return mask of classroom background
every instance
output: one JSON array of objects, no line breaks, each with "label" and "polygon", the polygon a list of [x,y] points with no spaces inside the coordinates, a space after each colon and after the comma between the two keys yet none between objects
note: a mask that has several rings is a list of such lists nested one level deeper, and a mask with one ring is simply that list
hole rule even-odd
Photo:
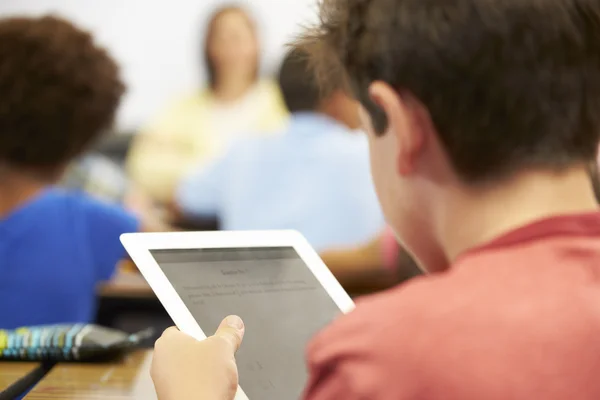
[{"label": "classroom background", "polygon": [[[289,47],[297,32],[317,19],[316,0],[189,1],[162,2],[139,0],[5,0],[0,3],[0,19],[53,15],[89,32],[116,62],[126,89],[110,129],[69,164],[56,180],[45,182],[36,195],[14,201],[11,187],[0,188],[1,200],[10,205],[0,209],[0,270],[5,278],[0,290],[0,348],[12,342],[1,333],[20,327],[65,324],[94,324],[131,334],[145,332],[140,347],[149,349],[163,330],[174,324],[119,242],[119,234],[133,231],[294,229],[302,232],[352,297],[373,293],[420,275],[420,271],[396,241],[393,232],[387,228],[370,178],[367,142],[358,117],[358,104],[341,90],[323,94],[309,68]],[[0,364],[0,390],[29,383],[41,374],[46,377],[31,391],[31,399],[60,387],[58,398],[79,398],[116,392],[126,398],[152,398],[146,381],[150,350],[142,350],[117,364],[55,367],[50,372],[36,363]],[[81,239],[67,229],[70,219],[39,211],[40,203],[49,209],[68,200],[94,207],[96,217],[89,227],[100,240],[90,244],[92,254],[100,254],[102,273],[91,280],[86,274],[87,262],[76,258]],[[20,219],[36,215],[36,231],[14,229]],[[74,216],[77,223],[86,216]],[[26,279],[28,287],[18,287]]]},{"label": "classroom background", "polygon": [[134,0],[121,1],[117,0],[96,1],[92,0],[5,0],[0,3],[0,16],[17,15],[39,15],[47,13],[57,13],[91,31],[99,42],[107,47],[119,63],[128,88],[119,111],[116,128],[120,132],[135,131],[170,101],[193,88],[198,87],[206,78],[206,71],[199,61],[199,47],[205,33],[204,28],[211,13],[217,7],[230,4],[246,6],[257,20],[262,47],[262,74],[274,74],[285,52],[285,46],[304,25],[315,21],[317,14],[317,2],[313,0],[245,0],[230,2],[223,0],[176,0],[171,2]]}]

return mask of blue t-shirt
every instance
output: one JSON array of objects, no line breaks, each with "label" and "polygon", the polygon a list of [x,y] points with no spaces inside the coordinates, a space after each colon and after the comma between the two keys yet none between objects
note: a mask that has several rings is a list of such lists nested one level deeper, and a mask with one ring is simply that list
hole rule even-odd
[{"label": "blue t-shirt", "polygon": [[107,204],[77,192],[71,192],[52,188],[45,191],[21,207],[0,220],[0,329],[10,329],[26,325],[90,322],[94,319],[96,308],[95,293],[98,282],[110,279],[119,260],[125,256],[125,252],[119,240],[120,233],[139,231],[139,221],[119,207]]}]

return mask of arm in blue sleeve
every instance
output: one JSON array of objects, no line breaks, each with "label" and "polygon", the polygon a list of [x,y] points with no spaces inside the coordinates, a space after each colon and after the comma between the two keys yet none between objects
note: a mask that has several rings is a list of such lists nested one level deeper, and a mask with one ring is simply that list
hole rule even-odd
[{"label": "arm in blue sleeve", "polygon": [[97,281],[109,280],[112,276],[115,270],[117,263],[127,255],[120,241],[120,235],[124,233],[139,232],[141,224],[137,217],[116,205],[109,204],[86,196],[85,201],[86,214],[88,225],[88,229],[92,252],[97,273]]},{"label": "arm in blue sleeve", "polygon": [[226,178],[233,155],[233,150],[230,150],[223,156],[215,160],[207,166],[198,169],[180,182],[176,195],[176,204],[180,212],[184,215],[202,217],[218,217],[221,195],[222,185]]}]

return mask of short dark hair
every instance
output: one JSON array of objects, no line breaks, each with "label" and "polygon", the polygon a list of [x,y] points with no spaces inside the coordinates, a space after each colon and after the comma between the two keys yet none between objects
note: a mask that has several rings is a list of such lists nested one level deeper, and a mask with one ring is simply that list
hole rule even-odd
[{"label": "short dark hair", "polygon": [[299,41],[310,53],[324,81],[347,85],[370,113],[377,132],[382,134],[387,122],[381,110],[368,99],[367,88],[373,81],[384,81],[401,93],[409,93],[427,108],[444,147],[457,173],[465,182],[472,183],[501,179],[526,168],[544,168],[558,171],[575,164],[582,164],[594,158],[600,135],[600,2],[592,0],[324,0],[321,10],[321,23]]},{"label": "short dark hair", "polygon": [[0,164],[37,171],[41,173],[56,171],[77,156],[94,140],[112,124],[124,87],[118,75],[118,67],[106,51],[96,45],[90,35],[62,19],[50,15],[39,18],[9,18],[0,20]]},{"label": "short dark hair", "polygon": [[279,71],[278,80],[284,102],[289,111],[293,113],[307,111],[316,111],[319,107],[321,103],[322,95],[314,70],[312,67],[307,53],[300,49],[294,48],[289,51],[284,58]]}]

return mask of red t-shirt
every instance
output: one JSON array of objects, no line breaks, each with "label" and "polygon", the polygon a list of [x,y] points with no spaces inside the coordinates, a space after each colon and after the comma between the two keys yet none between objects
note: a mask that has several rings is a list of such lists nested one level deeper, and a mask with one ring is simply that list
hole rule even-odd
[{"label": "red t-shirt", "polygon": [[388,292],[365,299],[352,313],[339,319],[315,339],[308,352],[311,377],[305,398],[309,400],[405,400],[600,400],[600,213],[549,218],[526,226],[505,235],[487,245],[464,254],[448,272],[415,279]]}]

